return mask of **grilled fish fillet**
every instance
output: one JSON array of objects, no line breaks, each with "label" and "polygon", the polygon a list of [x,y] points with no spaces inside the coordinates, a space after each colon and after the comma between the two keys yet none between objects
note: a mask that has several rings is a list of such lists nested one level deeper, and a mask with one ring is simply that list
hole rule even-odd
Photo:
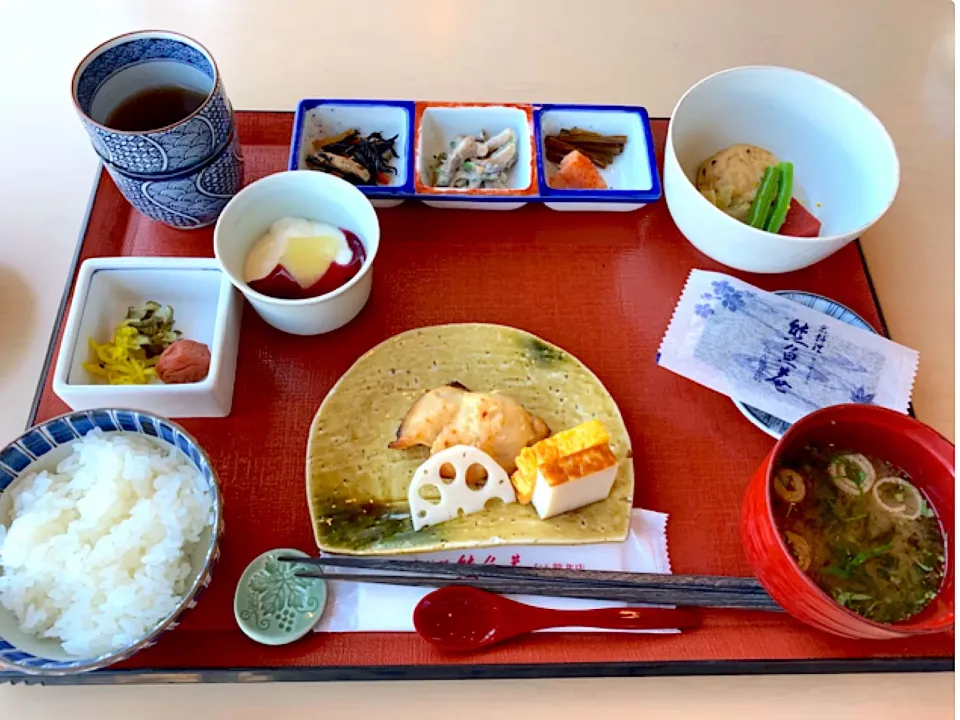
[{"label": "grilled fish fillet", "polygon": [[417,445],[429,446],[431,455],[456,445],[470,445],[485,451],[510,474],[516,469],[515,460],[521,449],[547,437],[551,431],[542,419],[530,413],[514,399],[500,393],[473,393],[457,383],[428,391],[414,402],[398,429],[396,440],[388,444],[391,449],[404,449]]}]

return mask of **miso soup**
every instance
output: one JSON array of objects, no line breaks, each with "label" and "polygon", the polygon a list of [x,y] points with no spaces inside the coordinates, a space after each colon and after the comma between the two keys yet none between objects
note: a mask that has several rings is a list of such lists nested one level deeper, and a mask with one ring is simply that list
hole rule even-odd
[{"label": "miso soup", "polygon": [[897,623],[917,614],[935,597],[943,580],[946,562],[944,536],[933,507],[903,471],[880,459],[831,447],[808,447],[780,464],[775,473],[772,490],[775,517],[780,531],[800,568],[838,603],[864,617],[883,623]]}]

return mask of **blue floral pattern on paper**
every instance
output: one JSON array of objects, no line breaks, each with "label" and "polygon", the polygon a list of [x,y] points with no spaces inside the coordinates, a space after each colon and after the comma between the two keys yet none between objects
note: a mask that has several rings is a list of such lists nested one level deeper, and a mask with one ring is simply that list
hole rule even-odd
[{"label": "blue floral pattern on paper", "polygon": [[723,307],[732,312],[744,309],[745,304],[743,292],[735,290],[727,281],[713,282],[714,293],[721,301]]},{"label": "blue floral pattern on paper", "polygon": [[730,395],[756,399],[767,396],[769,408],[791,406],[790,416],[795,417],[824,406],[846,402],[873,403],[885,358],[879,352],[853,343],[841,335],[830,334],[822,324],[810,319],[789,302],[744,288],[724,279],[710,282],[710,291],[697,293],[689,308],[700,321],[699,338],[693,352],[695,358],[725,379]]},{"label": "blue floral pattern on paper", "polygon": [[[720,306],[731,312],[737,312],[745,307],[746,299],[755,297],[754,293],[736,290],[728,281],[714,281],[712,283],[713,293],[702,293],[701,299],[709,301],[719,301]],[[695,311],[698,316],[708,318],[713,312],[712,306],[707,302],[696,306]]]}]

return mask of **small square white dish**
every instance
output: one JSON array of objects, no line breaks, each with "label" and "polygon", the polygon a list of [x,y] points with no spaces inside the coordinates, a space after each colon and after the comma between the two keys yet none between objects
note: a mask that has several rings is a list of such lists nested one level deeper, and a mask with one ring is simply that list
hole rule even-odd
[{"label": "small square white dish", "polygon": [[[214,259],[198,258],[116,257],[87,259],[79,270],[53,380],[53,392],[75,411],[107,407],[140,410],[171,418],[196,417],[221,417],[229,415],[232,403],[242,307],[242,299]],[[168,385],[158,381],[145,385],[111,385],[84,369],[83,364],[91,359],[89,338],[101,343],[110,339],[118,324],[125,318],[128,307],[142,304],[149,300],[174,307],[175,329],[182,331],[182,337],[206,344],[210,348],[211,364],[207,377],[200,382]]]},{"label": "small square white dish", "polygon": [[[535,196],[537,189],[533,135],[533,106],[527,105],[472,103],[418,103],[416,107],[415,137],[416,141],[414,186],[418,198],[431,207],[458,209],[508,210],[522,207],[530,196]],[[478,188],[472,189],[433,187],[431,165],[438,153],[450,151],[449,144],[457,135],[473,135],[483,131],[492,136],[510,127],[517,137],[517,162],[507,175],[507,189]]]},{"label": "small square white dish", "polygon": [[364,135],[378,131],[386,139],[397,135],[395,147],[397,157],[391,162],[397,173],[388,175],[389,181],[386,185],[357,186],[371,201],[374,206],[380,208],[394,207],[402,203],[404,197],[413,194],[412,161],[412,148],[414,103],[409,101],[325,99],[302,99],[297,107],[288,170],[311,170],[305,159],[313,150],[313,142],[353,128]]},{"label": "small square white dish", "polygon": [[[649,118],[644,108],[631,106],[604,106],[545,104],[535,110],[535,129],[539,178],[539,194],[550,209],[565,211],[634,211],[660,198],[661,192],[660,182],[656,164]],[[559,134],[561,129],[578,128],[606,135],[622,135],[628,138],[622,153],[606,168],[601,168],[599,172],[608,186],[606,190],[562,189],[551,187],[550,182],[559,170],[558,165],[546,159],[545,137]]]}]

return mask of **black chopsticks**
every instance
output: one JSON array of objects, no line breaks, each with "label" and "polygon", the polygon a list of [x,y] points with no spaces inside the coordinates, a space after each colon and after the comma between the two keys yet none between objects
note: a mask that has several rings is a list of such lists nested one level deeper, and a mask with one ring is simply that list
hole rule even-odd
[{"label": "black chopsticks", "polygon": [[[600,571],[456,564],[350,557],[330,557],[312,558],[280,557],[282,561],[318,566],[318,570],[300,571],[299,576],[382,584],[424,587],[443,587],[453,585],[467,585],[502,594],[521,594],[672,605],[771,611],[781,610],[756,579],[747,577],[678,575]],[[322,570],[323,566],[375,571],[369,574],[333,573]]]}]

